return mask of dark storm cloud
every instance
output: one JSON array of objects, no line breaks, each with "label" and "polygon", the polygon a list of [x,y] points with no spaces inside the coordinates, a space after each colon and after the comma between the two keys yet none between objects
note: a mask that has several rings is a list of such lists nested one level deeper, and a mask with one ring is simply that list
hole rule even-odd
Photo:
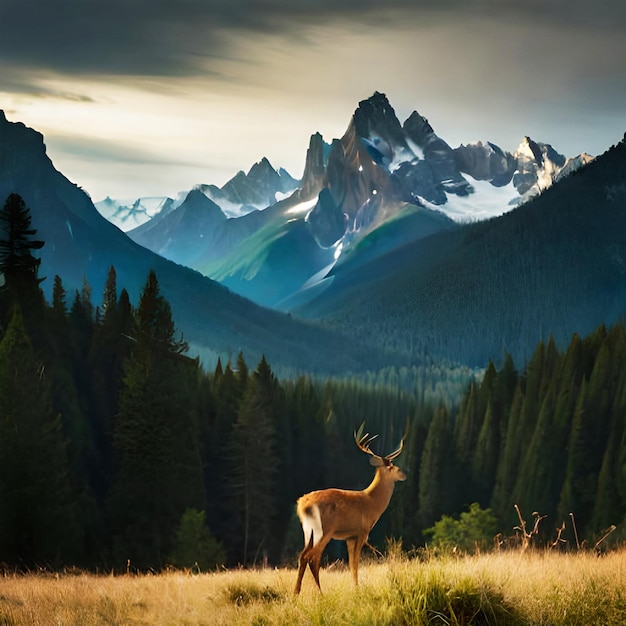
[{"label": "dark storm cloud", "polygon": [[[178,76],[204,74],[210,70],[211,59],[230,57],[234,52],[232,48],[232,34],[249,35],[267,33],[296,34],[304,27],[339,20],[353,24],[355,28],[378,26],[389,29],[401,15],[403,24],[414,19],[417,25],[428,19],[457,21],[464,14],[495,17],[504,20],[554,21],[555,28],[567,28],[568,24],[578,23],[606,28],[623,28],[626,20],[626,4],[619,0],[612,2],[589,2],[557,0],[551,2],[500,0],[443,0],[439,2],[427,0],[210,0],[25,0],[0,0],[0,60],[30,73],[38,70],[63,74],[101,74]],[[0,76],[0,88],[7,80],[7,76]]]}]

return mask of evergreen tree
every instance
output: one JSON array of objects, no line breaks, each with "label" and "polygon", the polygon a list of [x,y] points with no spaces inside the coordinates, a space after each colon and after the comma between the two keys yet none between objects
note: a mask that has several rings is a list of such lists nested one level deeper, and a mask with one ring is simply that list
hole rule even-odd
[{"label": "evergreen tree", "polygon": [[45,370],[36,357],[26,331],[20,309],[16,306],[8,328],[0,344],[0,553],[5,563],[28,566],[77,562],[81,557],[82,540],[79,517],[77,509],[78,499],[70,480],[66,442],[63,435],[60,417],[53,412],[50,389]]},{"label": "evergreen tree", "polygon": [[44,279],[38,277],[38,271],[41,260],[32,254],[44,246],[44,242],[33,238],[37,231],[30,226],[32,221],[30,211],[19,194],[12,193],[8,196],[0,213],[0,279],[2,283],[0,287],[0,314],[3,322],[7,323],[11,317],[12,305],[18,302],[27,317],[28,326],[34,330],[44,308],[44,299],[39,285]]},{"label": "evergreen tree", "polygon": [[272,411],[271,394],[274,387],[273,376],[262,364],[261,371],[255,371],[248,383],[234,426],[230,448],[230,464],[229,479],[230,497],[236,517],[236,531],[231,538],[237,540],[237,544],[230,547],[243,564],[256,562],[271,549],[274,539],[276,517],[278,458],[276,452],[276,431]]},{"label": "evergreen tree", "polygon": [[525,376],[520,379],[515,393],[507,428],[506,438],[497,472],[492,501],[492,507],[502,522],[513,521],[514,511],[513,507],[520,497],[519,492],[515,490],[525,453],[531,442],[544,393],[549,379],[547,362],[553,367],[552,348],[549,348],[550,358],[546,357],[546,345],[541,341],[535,350],[526,370]]},{"label": "evergreen tree", "polygon": [[476,449],[473,457],[471,471],[472,481],[479,505],[484,506],[488,503],[492,493],[494,480],[499,458],[500,438],[500,425],[498,421],[498,416],[494,410],[492,402],[488,402],[483,422],[476,445]]},{"label": "evergreen tree", "polygon": [[114,556],[120,566],[129,560],[137,568],[162,567],[170,550],[176,529],[185,510],[189,508],[204,510],[201,461],[198,440],[198,428],[194,393],[197,379],[197,363],[182,354],[186,347],[184,342],[175,338],[176,333],[169,304],[161,294],[155,273],[151,271],[141,295],[137,311],[136,344],[125,363],[123,384],[120,394],[114,430],[114,441],[117,458],[117,471],[111,499],[111,512],[115,535]]},{"label": "evergreen tree", "polygon": [[428,430],[420,465],[418,524],[423,528],[432,526],[437,519],[443,514],[450,514],[455,510],[456,500],[456,492],[455,473],[452,458],[452,440],[450,420],[447,409],[442,406],[435,413]]},{"label": "evergreen tree", "polygon": [[58,329],[66,326],[67,309],[66,292],[60,276],[55,275],[53,284],[52,301],[52,310],[56,328]]},{"label": "evergreen tree", "polygon": [[572,425],[568,446],[568,457],[566,469],[566,476],[559,508],[561,514],[572,512],[576,517],[580,534],[590,533],[597,529],[589,528],[598,489],[598,480],[610,430],[610,416],[615,375],[611,361],[610,335],[607,335],[599,347],[590,378],[582,385]]},{"label": "evergreen tree", "polygon": [[116,270],[111,266],[106,281],[102,299],[102,314],[100,322],[95,325],[88,361],[90,376],[89,389],[90,393],[89,404],[91,408],[88,418],[93,430],[93,448],[90,460],[90,473],[96,494],[102,502],[110,488],[113,469],[113,444],[111,435],[114,429],[114,421],[123,374],[123,366],[134,344],[131,338],[135,335],[133,313],[127,293],[124,288],[117,303]]},{"label": "evergreen tree", "polygon": [[543,399],[535,427],[528,448],[522,452],[522,459],[514,489],[516,503],[524,510],[534,510],[552,517],[556,504],[555,500],[551,499],[552,494],[550,488],[551,476],[559,462],[559,456],[561,465],[565,465],[565,456],[562,452],[563,447],[561,439],[560,446],[561,450],[556,449],[556,442],[552,441],[555,435],[554,428],[554,420],[557,382],[553,381],[549,386],[546,394]]},{"label": "evergreen tree", "polygon": [[103,317],[103,321],[105,324],[116,316],[117,310],[117,280],[115,268],[112,265],[109,269],[105,283],[101,309]]}]

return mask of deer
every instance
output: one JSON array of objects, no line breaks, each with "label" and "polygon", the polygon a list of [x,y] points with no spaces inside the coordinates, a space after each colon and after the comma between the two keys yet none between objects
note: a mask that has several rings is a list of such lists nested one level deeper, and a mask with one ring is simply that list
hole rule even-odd
[{"label": "deer", "polygon": [[297,500],[296,511],[304,532],[304,547],[299,556],[299,571],[294,593],[299,595],[304,574],[308,565],[318,588],[321,593],[319,577],[320,562],[324,550],[331,539],[344,540],[347,546],[349,564],[355,586],[358,586],[358,568],[362,547],[366,545],[373,549],[368,540],[370,532],[389,504],[397,481],[406,481],[406,474],[391,462],[402,452],[405,437],[402,438],[397,449],[386,456],[379,456],[370,449],[370,444],[378,435],[363,434],[364,423],[354,434],[355,442],[359,449],[370,456],[370,464],[377,468],[374,477],[368,487],[361,491],[339,489],[335,488],[313,491],[302,496]]}]

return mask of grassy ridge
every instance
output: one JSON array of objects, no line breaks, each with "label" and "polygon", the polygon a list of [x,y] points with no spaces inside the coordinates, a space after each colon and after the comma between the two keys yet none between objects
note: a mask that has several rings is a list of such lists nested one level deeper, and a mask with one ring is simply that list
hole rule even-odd
[{"label": "grassy ridge", "polygon": [[321,574],[324,596],[317,593],[310,575],[306,577],[302,594],[297,598],[291,594],[296,575],[294,570],[235,571],[196,575],[177,572],[151,576],[35,575],[6,576],[0,584],[0,624],[12,626],[50,624],[85,626],[127,624],[165,625],[170,624],[202,625],[233,624],[275,625],[300,624],[323,625],[390,624],[495,624],[499,625],[582,624],[624,624],[626,619],[626,555],[622,550],[599,558],[591,553],[526,553],[512,552],[460,558],[438,558],[423,562],[396,556],[362,566],[359,590],[353,588],[350,574],[343,568],[327,568]]}]

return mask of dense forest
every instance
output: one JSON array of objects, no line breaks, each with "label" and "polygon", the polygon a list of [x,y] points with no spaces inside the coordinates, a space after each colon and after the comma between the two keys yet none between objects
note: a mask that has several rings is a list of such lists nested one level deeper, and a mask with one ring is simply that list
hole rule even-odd
[{"label": "dense forest", "polygon": [[[490,363],[483,375],[471,382],[447,379],[444,371],[438,385],[421,370],[387,370],[360,380],[277,379],[265,357],[251,368],[242,354],[207,373],[198,359],[190,358],[154,272],[150,272],[137,303],[131,303],[126,290],[117,286],[115,269],[111,266],[101,302],[95,307],[87,281],[80,292],[66,294],[61,277],[55,275],[51,304],[44,300],[36,253],[46,242],[37,240],[28,209],[19,195],[11,194],[0,212],[0,325],[0,563],[17,568],[76,566],[119,571],[181,567],[294,562],[303,540],[293,504],[302,493],[329,486],[364,488],[374,475],[365,455],[356,448],[352,435],[362,421],[378,437],[376,452],[386,454],[405,436],[405,449],[398,461],[410,478],[398,486],[389,509],[372,532],[372,542],[382,545],[386,536],[401,537],[406,547],[424,544],[422,532],[444,514],[458,514],[474,501],[495,511],[501,533],[512,534],[516,521],[513,504],[548,515],[552,527],[575,512],[580,539],[591,538],[609,524],[620,524],[626,512],[625,376],[626,327],[600,328],[587,338],[573,337],[567,351],[560,353],[551,339],[539,345],[524,372],[517,372],[510,356],[499,371]],[[414,391],[407,391],[407,381],[414,381]]]}]

